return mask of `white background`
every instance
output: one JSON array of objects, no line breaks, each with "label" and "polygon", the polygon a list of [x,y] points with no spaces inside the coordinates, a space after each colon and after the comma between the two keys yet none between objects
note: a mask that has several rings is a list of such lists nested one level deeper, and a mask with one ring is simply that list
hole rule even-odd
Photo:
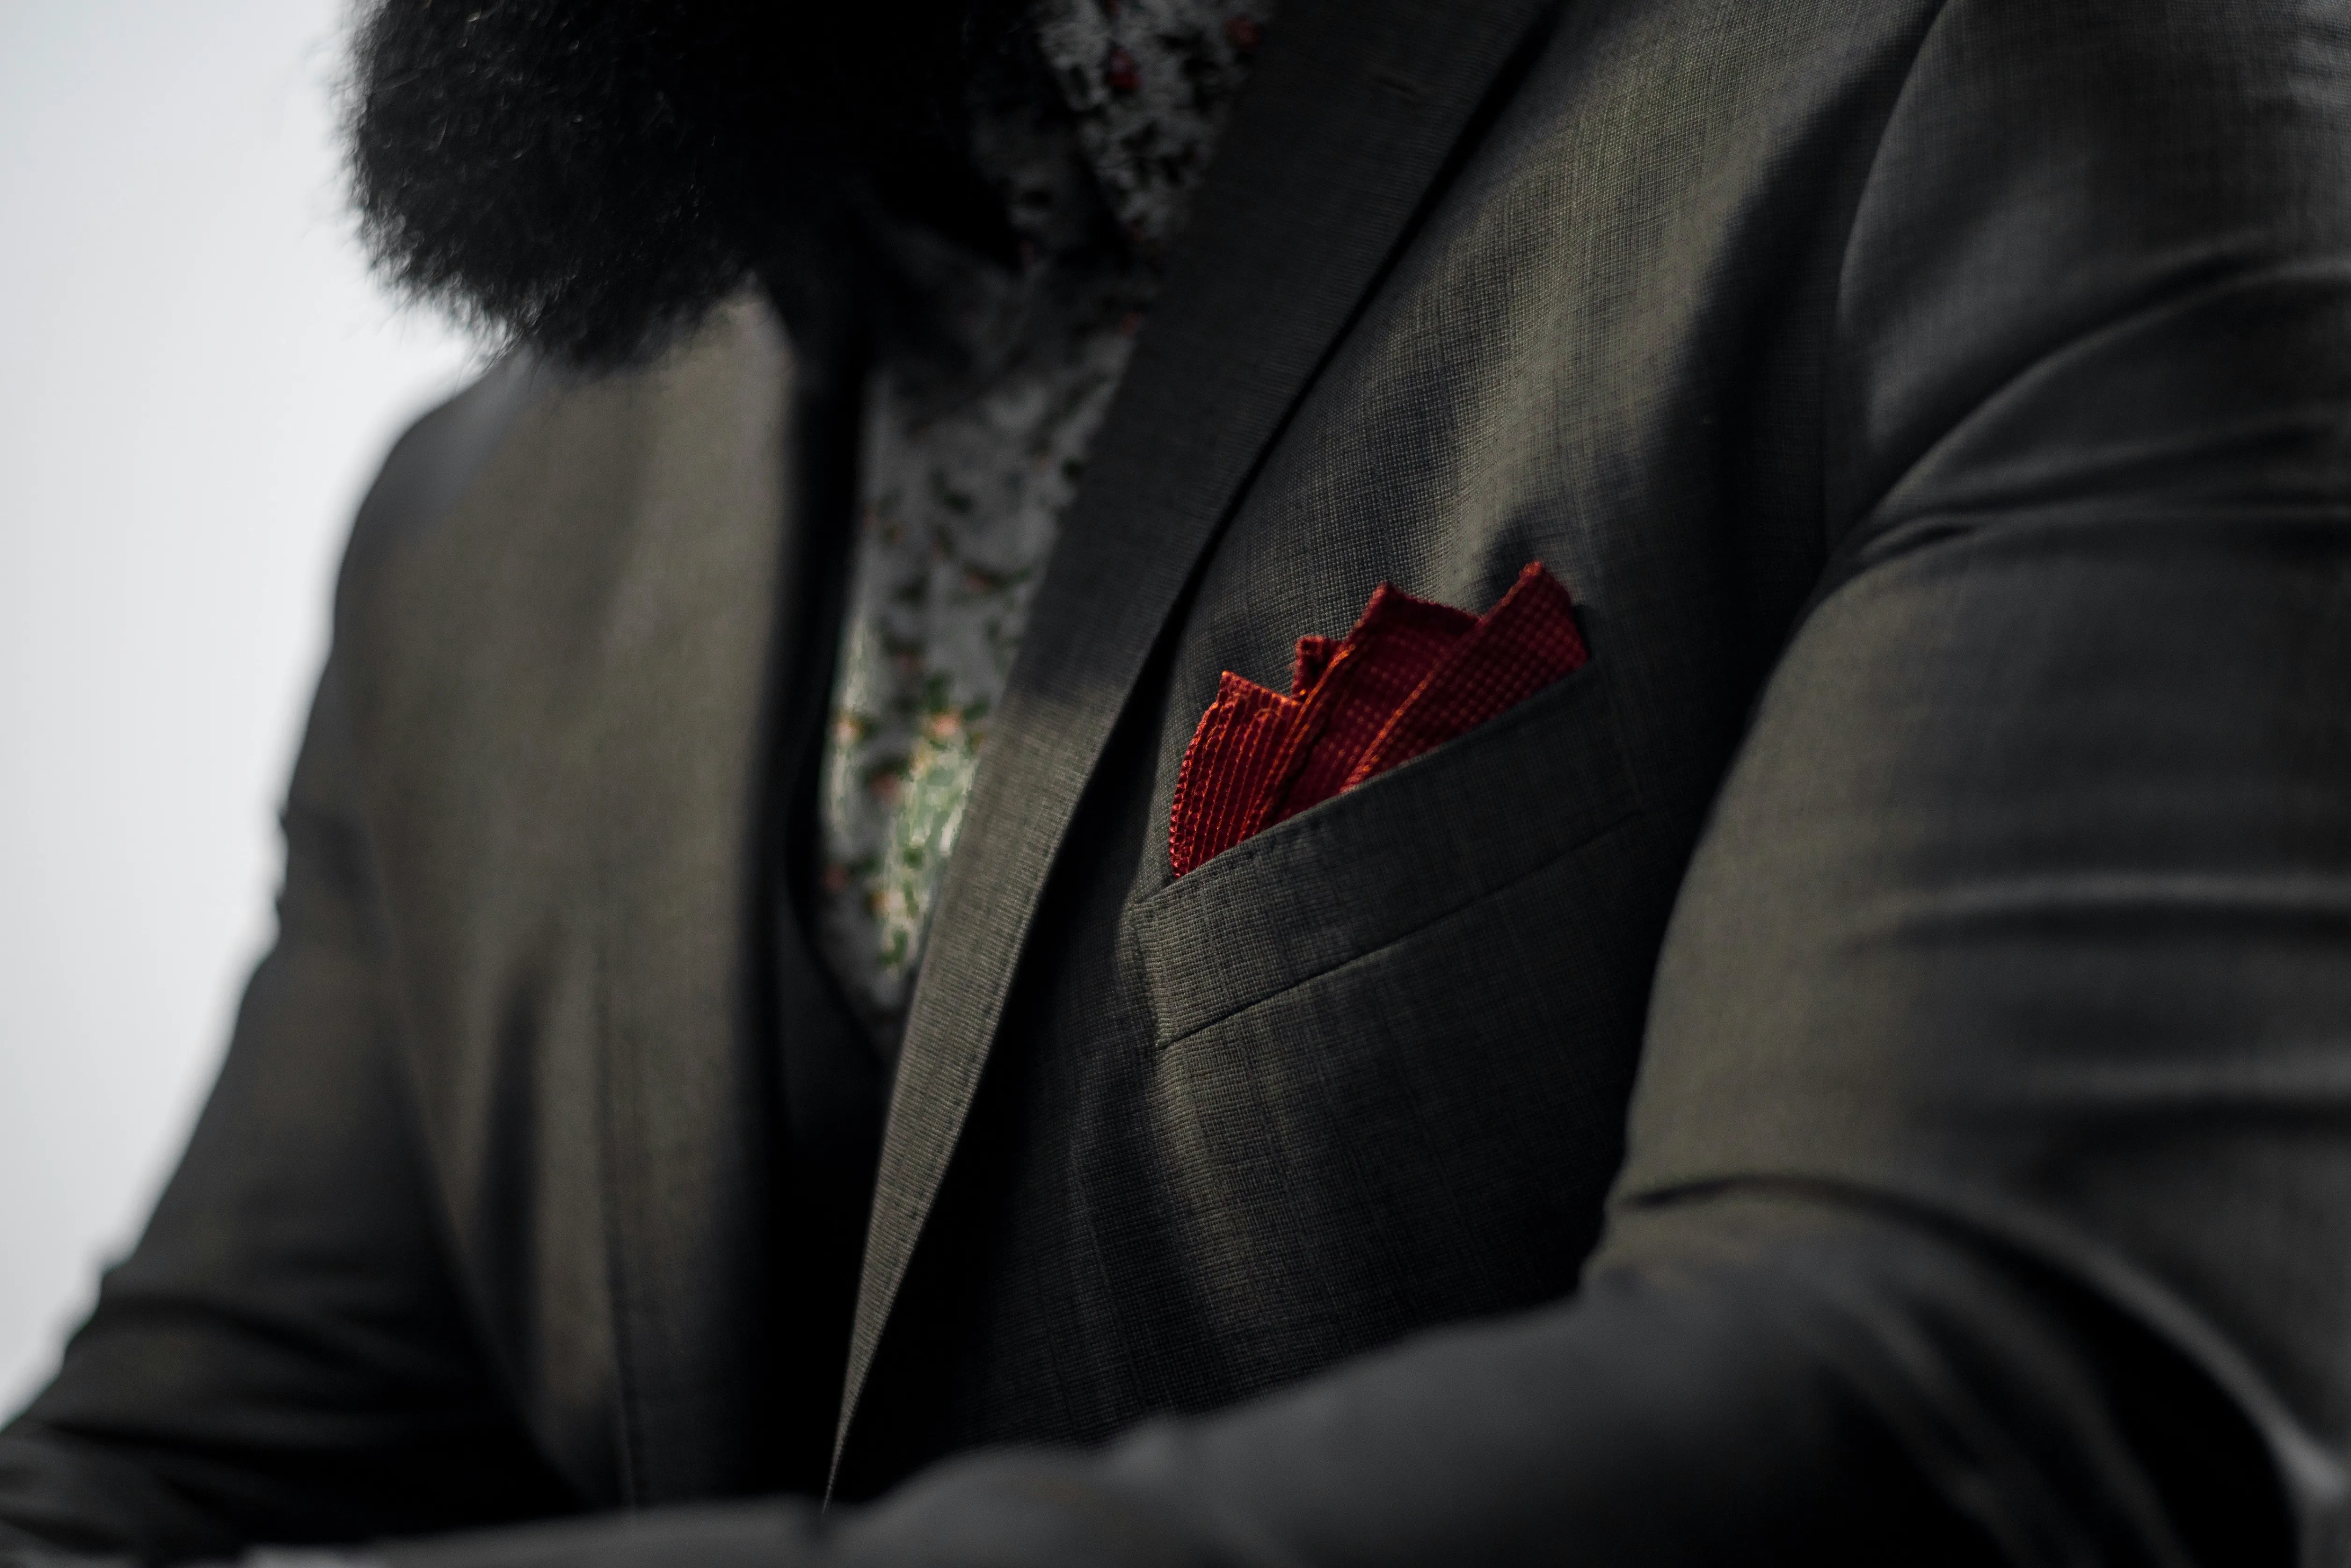
[{"label": "white background", "polygon": [[430,319],[402,320],[368,279],[340,202],[333,100],[346,0],[0,0],[0,1409],[12,1412],[52,1371],[63,1333],[87,1307],[98,1268],[132,1241],[215,1066],[245,971],[267,939],[279,860],[273,810],[323,646],[330,578],[350,513],[385,446],[408,418],[462,382],[467,352]]}]

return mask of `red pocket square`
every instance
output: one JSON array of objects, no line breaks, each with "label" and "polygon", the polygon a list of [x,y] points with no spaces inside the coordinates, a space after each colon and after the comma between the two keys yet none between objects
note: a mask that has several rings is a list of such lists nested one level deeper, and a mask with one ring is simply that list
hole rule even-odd
[{"label": "red pocket square", "polygon": [[1477,727],[1583,666],[1588,656],[1565,589],[1537,562],[1531,562],[1493,610],[1481,618],[1381,585],[1344,640],[1308,635],[1297,643],[1290,693],[1283,695],[1226,671],[1217,697],[1202,716],[1182,762],[1171,818],[1170,853],[1175,875],[1181,875],[1251,835]]}]

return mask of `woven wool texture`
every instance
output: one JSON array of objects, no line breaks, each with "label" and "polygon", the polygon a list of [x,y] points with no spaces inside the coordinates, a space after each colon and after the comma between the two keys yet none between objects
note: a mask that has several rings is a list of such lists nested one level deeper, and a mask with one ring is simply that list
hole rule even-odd
[{"label": "woven wool texture", "polygon": [[1497,606],[1482,618],[1380,585],[1343,641],[1311,634],[1298,641],[1290,694],[1279,694],[1227,670],[1186,751],[1170,820],[1170,860],[1178,877],[1250,836],[1483,724],[1585,664],[1589,654],[1572,612],[1571,595],[1539,562],[1530,562]]}]

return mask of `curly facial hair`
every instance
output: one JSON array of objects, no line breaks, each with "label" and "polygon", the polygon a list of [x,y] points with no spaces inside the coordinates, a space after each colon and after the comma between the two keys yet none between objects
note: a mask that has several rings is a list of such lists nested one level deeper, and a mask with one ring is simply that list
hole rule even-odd
[{"label": "curly facial hair", "polygon": [[350,173],[362,235],[381,272],[406,296],[447,310],[502,345],[592,368],[636,357],[693,323],[750,275],[845,263],[861,203],[954,208],[960,197],[956,94],[983,12],[968,0],[922,0],[893,6],[790,0],[371,0],[359,21],[345,108]]}]

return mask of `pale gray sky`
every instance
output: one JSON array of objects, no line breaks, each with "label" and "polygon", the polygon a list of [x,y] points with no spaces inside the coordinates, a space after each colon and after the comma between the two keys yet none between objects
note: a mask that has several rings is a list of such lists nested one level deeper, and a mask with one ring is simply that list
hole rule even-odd
[{"label": "pale gray sky", "polygon": [[0,1405],[12,1411],[52,1368],[62,1333],[86,1307],[98,1267],[132,1239],[214,1067],[243,974],[266,939],[279,855],[272,813],[323,643],[330,576],[351,507],[397,427],[463,379],[466,351],[429,320],[402,322],[366,278],[338,201],[330,97],[346,0],[0,0]]}]

